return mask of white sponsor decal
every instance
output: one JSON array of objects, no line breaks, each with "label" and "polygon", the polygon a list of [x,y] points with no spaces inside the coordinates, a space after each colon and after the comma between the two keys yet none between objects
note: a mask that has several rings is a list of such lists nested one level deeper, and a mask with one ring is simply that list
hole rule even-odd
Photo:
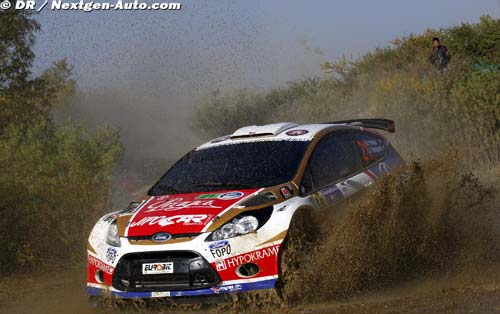
[{"label": "white sponsor decal", "polygon": [[226,270],[227,268],[227,266],[224,260],[220,260],[215,262],[216,266],[216,270],[219,271]]},{"label": "white sponsor decal", "polygon": [[179,210],[187,208],[211,208],[220,209],[221,207],[213,204],[215,200],[191,200],[187,201],[182,198],[175,198],[163,202],[163,199],[159,199],[152,203],[146,206],[145,212],[168,211],[172,211]]},{"label": "white sponsor decal", "polygon": [[151,226],[156,224],[160,226],[164,226],[183,223],[185,225],[193,225],[204,224],[204,221],[210,216],[201,214],[199,215],[177,215],[168,217],[166,216],[155,216],[145,217],[138,221],[130,224],[130,227],[142,226],[147,225]]}]

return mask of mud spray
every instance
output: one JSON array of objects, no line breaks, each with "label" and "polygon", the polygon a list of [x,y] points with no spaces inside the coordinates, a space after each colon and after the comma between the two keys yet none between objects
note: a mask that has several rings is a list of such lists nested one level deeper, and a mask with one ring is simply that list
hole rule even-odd
[{"label": "mud spray", "polygon": [[[350,299],[392,287],[419,282],[425,278],[439,278],[455,274],[492,273],[498,266],[500,251],[497,191],[485,185],[454,156],[445,156],[438,159],[422,162],[409,162],[394,172],[381,178],[370,188],[351,199],[345,201],[329,212],[299,213],[292,223],[289,235],[282,246],[288,251],[282,265],[290,273],[280,294],[285,296],[285,301],[275,292],[257,292],[231,296],[229,303],[215,306],[177,306],[164,301],[133,302],[108,300],[104,305],[105,312],[155,313],[172,312],[211,312],[216,313],[295,312],[315,307],[319,303],[345,302]],[[498,181],[493,176],[488,181]]]}]

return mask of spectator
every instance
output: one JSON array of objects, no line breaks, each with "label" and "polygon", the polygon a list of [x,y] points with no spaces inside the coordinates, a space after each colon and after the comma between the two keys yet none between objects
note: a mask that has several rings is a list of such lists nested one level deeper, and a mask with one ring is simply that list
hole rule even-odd
[{"label": "spectator", "polygon": [[441,46],[440,39],[436,37],[435,36],[432,40],[433,46],[432,52],[430,57],[430,61],[432,65],[441,72],[443,72],[447,70],[447,66],[451,58],[451,56],[446,46],[442,45]]}]

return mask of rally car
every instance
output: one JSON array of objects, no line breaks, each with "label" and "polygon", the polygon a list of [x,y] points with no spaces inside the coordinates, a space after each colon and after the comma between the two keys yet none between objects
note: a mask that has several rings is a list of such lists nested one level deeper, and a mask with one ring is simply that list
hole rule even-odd
[{"label": "rally car", "polygon": [[180,297],[197,297],[264,289],[275,289],[282,275],[280,265],[284,240],[293,217],[298,211],[327,210],[335,204],[372,184],[377,177],[390,171],[403,161],[387,139],[373,129],[394,132],[394,122],[386,119],[359,119],[318,124],[299,125],[294,123],[279,123],[260,126],[249,126],[238,129],[232,134],[212,140],[189,152],[170,168],[149,190],[145,197],[134,201],[125,209],[107,214],[96,223],[88,238],[87,292],[92,296],[110,295],[123,298]]}]

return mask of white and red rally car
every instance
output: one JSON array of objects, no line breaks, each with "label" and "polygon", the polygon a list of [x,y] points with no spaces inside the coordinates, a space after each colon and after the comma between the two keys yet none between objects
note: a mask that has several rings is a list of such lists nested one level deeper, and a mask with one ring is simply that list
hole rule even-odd
[{"label": "white and red rally car", "polygon": [[401,158],[386,139],[370,128],[394,132],[394,121],[382,119],[361,119],[320,124],[302,125],[287,123],[243,127],[230,135],[218,138],[202,145],[187,154],[170,168],[149,190],[145,198],[132,202],[127,209],[107,214],[97,222],[88,239],[87,291],[91,296],[110,295],[125,298],[176,297],[204,296],[263,289],[274,289],[280,275],[280,257],[283,253],[280,247],[286,236],[293,216],[299,210],[326,209],[371,184],[376,178],[401,163]]}]

